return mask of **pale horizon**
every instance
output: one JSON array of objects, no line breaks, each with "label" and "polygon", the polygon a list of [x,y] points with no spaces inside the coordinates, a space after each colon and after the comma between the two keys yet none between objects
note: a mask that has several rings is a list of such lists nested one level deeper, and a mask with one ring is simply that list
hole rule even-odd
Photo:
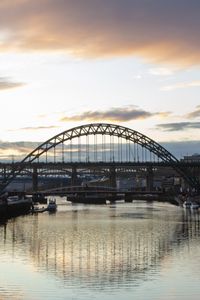
[{"label": "pale horizon", "polygon": [[[0,122],[0,158],[5,155],[4,143],[29,142],[43,142],[61,132],[77,126],[95,122],[112,123],[128,127],[148,136],[159,143],[182,143],[182,149],[177,148],[176,152],[187,154],[189,148],[184,146],[185,141],[199,142],[200,127],[200,64],[198,23],[200,26],[199,5],[195,0],[188,2],[178,1],[160,1],[159,3],[142,1],[90,1],[60,1],[44,0],[38,3],[27,0],[7,0],[0,3],[0,100],[2,111]],[[197,145],[190,153],[199,151]],[[13,150],[8,148],[7,155]],[[171,31],[172,26],[177,29]]]}]

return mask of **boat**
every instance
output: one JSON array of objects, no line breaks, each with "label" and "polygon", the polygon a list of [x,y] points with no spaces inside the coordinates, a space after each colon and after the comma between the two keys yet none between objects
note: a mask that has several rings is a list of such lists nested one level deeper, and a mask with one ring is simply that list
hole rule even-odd
[{"label": "boat", "polygon": [[199,204],[195,202],[192,202],[191,205],[191,209],[198,209],[199,208]]},{"label": "boat", "polygon": [[30,212],[32,207],[32,202],[31,198],[26,198],[25,196],[13,195],[12,196],[8,196],[6,200],[6,212],[7,216],[12,216],[16,215],[25,214]]},{"label": "boat", "polygon": [[47,204],[47,198],[41,193],[35,193],[32,195],[32,199],[34,203]]},{"label": "boat", "polygon": [[88,186],[87,184],[84,186],[77,187],[76,191],[72,192],[71,193],[67,195],[67,201],[69,201],[73,203],[94,204],[106,204],[106,200],[114,201],[117,200],[116,197],[115,193],[116,189],[111,187],[101,186]]},{"label": "boat", "polygon": [[40,207],[36,205],[36,207],[34,204],[31,212],[33,214],[43,213],[43,212],[47,211],[47,207],[42,206],[44,207]]},{"label": "boat", "polygon": [[71,194],[67,196],[67,201],[69,201],[73,203],[77,203],[92,204],[106,204],[106,195],[104,194],[100,194],[88,193],[90,192],[84,193],[85,192],[81,193],[77,193]]},{"label": "boat", "polygon": [[5,218],[7,214],[7,204],[5,200],[6,199],[1,198],[3,199],[0,198],[0,219],[3,218]]},{"label": "boat", "polygon": [[183,204],[183,208],[190,209],[198,209],[200,207],[198,203],[196,202],[189,201],[185,201]]},{"label": "boat", "polygon": [[67,200],[73,202],[73,203],[77,203],[94,204],[106,204],[106,197],[102,195],[75,195],[72,197],[68,197]]},{"label": "boat", "polygon": [[55,199],[50,199],[47,207],[47,211],[51,212],[55,212],[57,210],[57,206],[56,201]]},{"label": "boat", "polygon": [[183,204],[183,208],[190,209],[191,207],[191,202],[189,201],[184,201]]}]

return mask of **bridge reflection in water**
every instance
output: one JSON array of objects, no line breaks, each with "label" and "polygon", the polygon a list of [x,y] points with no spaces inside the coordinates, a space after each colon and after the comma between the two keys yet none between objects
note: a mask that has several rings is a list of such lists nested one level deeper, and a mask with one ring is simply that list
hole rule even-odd
[{"label": "bridge reflection in water", "polygon": [[148,274],[158,269],[169,253],[186,242],[190,238],[199,236],[200,230],[200,221],[198,213],[194,214],[187,213],[177,208],[161,205],[155,209],[152,205],[144,206],[139,202],[135,209],[130,206],[121,205],[110,207],[94,208],[81,206],[59,212],[55,215],[42,214],[37,216],[18,218],[11,221],[5,226],[0,228],[0,237],[4,244],[0,249],[0,255],[5,254],[9,257],[20,257],[39,271],[43,271],[55,275],[65,284],[72,286],[76,285],[78,280],[79,287],[100,289],[111,286],[126,285],[131,282],[136,284],[148,277]]}]

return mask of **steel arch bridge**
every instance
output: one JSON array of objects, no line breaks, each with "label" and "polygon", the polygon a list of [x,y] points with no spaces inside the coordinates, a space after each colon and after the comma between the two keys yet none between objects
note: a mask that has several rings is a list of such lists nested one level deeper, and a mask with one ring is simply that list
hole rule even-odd
[{"label": "steel arch bridge", "polygon": [[[87,163],[96,162],[101,163],[106,162],[129,162],[129,164],[138,162],[161,162],[164,164],[169,165],[192,187],[199,189],[199,182],[184,169],[181,166],[179,160],[163,147],[152,139],[139,132],[126,127],[114,124],[100,123],[85,124],[87,125],[78,126],[60,133],[51,138],[40,145],[30,153],[20,162],[15,165],[12,170],[3,180],[0,187],[0,191],[1,193],[10,182],[21,173],[27,164],[31,164],[35,162],[56,163],[58,158],[62,163],[66,160],[69,162],[79,162],[84,161],[86,165]],[[76,140],[76,144],[72,142]],[[92,138],[93,143],[90,142]]]}]

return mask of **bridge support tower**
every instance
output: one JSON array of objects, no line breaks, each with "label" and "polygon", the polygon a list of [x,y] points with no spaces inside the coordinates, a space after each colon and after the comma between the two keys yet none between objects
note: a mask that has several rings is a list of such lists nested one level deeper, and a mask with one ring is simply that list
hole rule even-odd
[{"label": "bridge support tower", "polygon": [[146,187],[146,188],[148,191],[152,191],[153,189],[153,181],[154,177],[153,179],[154,176],[152,167],[148,167],[147,169],[146,184],[147,182]]},{"label": "bridge support tower", "polygon": [[[116,171],[115,166],[111,166],[113,167],[110,167],[109,174],[109,179],[110,187],[115,188],[116,188],[117,184],[116,183]],[[111,203],[115,203],[116,199],[115,193],[111,193],[110,200]]]},{"label": "bridge support tower", "polygon": [[72,168],[71,179],[71,185],[73,186],[77,185],[78,181],[77,173],[77,169],[75,166]]},{"label": "bridge support tower", "polygon": [[112,166],[111,168],[110,166],[109,175],[110,187],[115,188],[116,188],[116,170],[114,166]]},{"label": "bridge support tower", "polygon": [[38,170],[36,166],[33,167],[32,182],[32,187],[34,192],[37,192],[38,190]]},{"label": "bridge support tower", "polygon": [[133,200],[133,196],[130,194],[125,193],[125,200],[124,198],[125,202],[131,203]]}]

